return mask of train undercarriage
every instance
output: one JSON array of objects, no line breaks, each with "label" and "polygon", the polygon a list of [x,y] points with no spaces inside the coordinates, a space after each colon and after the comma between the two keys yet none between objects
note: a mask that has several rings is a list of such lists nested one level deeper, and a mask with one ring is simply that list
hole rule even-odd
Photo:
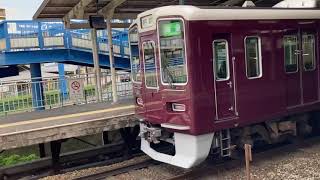
[{"label": "train undercarriage", "polygon": [[[261,123],[249,126],[223,130],[218,132],[197,136],[174,132],[175,133],[169,132],[162,128],[148,125],[141,123],[140,127],[141,145],[141,150],[154,159],[163,162],[185,168],[190,168],[199,164],[205,160],[210,155],[214,157],[231,157],[236,150],[242,150],[245,144],[249,144],[253,147],[281,143],[287,141],[292,141],[300,137],[305,137],[317,132],[320,123],[316,120],[320,113],[305,113],[287,117],[268,121]],[[162,142],[170,143],[174,146],[175,152],[173,155],[158,152],[152,148],[152,144],[158,144]]]}]

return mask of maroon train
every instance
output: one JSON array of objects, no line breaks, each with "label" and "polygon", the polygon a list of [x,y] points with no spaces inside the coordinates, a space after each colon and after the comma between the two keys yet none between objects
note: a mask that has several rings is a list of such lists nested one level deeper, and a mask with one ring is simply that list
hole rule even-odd
[{"label": "maroon train", "polygon": [[[181,167],[187,168],[197,165],[207,158],[209,153],[218,153],[222,156],[230,156],[232,144],[242,148],[244,143],[254,143],[260,141],[271,143],[279,142],[291,136],[304,135],[311,132],[312,126],[313,113],[320,109],[319,85],[319,54],[320,10],[312,9],[265,9],[249,8],[227,9],[202,9],[191,6],[168,6],[150,10],[140,14],[129,30],[132,70],[132,75],[136,100],[136,113],[140,120],[141,149],[154,159]],[[157,152],[151,146],[164,141],[171,143],[175,146],[175,154],[171,155]]]}]

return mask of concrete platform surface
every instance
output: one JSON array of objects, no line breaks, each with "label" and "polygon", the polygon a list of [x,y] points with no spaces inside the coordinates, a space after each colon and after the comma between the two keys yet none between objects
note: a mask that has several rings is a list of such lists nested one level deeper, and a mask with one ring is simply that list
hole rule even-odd
[{"label": "concrete platform surface", "polygon": [[132,100],[124,100],[115,104],[101,103],[73,106],[68,106],[61,108],[37,112],[32,112],[15,114],[4,117],[0,117],[0,150],[15,148],[19,147],[48,142],[56,140],[95,134],[105,131],[119,129],[125,127],[131,127],[137,125],[137,122],[134,116],[134,105]]}]

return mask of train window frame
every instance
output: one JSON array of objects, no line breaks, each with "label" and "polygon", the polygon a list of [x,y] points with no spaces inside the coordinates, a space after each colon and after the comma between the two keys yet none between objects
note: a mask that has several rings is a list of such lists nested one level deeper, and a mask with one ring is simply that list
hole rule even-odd
[{"label": "train window frame", "polygon": [[[213,50],[214,60],[213,64],[214,66],[214,70],[215,80],[218,81],[226,81],[230,80],[230,64],[229,60],[230,62],[229,51],[229,42],[225,39],[216,39],[218,40],[214,40],[212,44]],[[217,71],[216,66],[217,66],[216,64],[217,60],[216,62],[215,49],[215,43],[218,42],[225,42],[226,44],[226,63],[227,77],[225,78],[218,78],[218,75],[216,69]]]},{"label": "train window frame", "polygon": [[[246,74],[247,78],[251,80],[256,79],[262,78],[263,76],[263,65],[262,56],[261,37],[259,36],[246,36],[244,39],[245,56],[245,64]],[[258,49],[259,65],[259,74],[258,76],[250,77],[248,75],[248,67],[247,50],[247,46],[246,42],[248,38],[257,38],[258,40]]]},{"label": "train window frame", "polygon": [[283,38],[283,43],[284,59],[284,69],[287,74],[293,74],[299,72],[299,65],[300,63],[299,56],[297,53],[296,58],[296,65],[297,67],[295,71],[287,71],[287,65],[285,49],[285,38],[292,37],[294,37],[296,40],[297,45],[297,49],[295,50],[299,50],[299,39],[298,35],[285,35]]},{"label": "train window frame", "polygon": [[[305,72],[315,71],[316,69],[317,64],[316,63],[316,42],[317,42],[315,34],[311,33],[307,33],[309,34],[302,34],[301,39],[302,37],[301,41],[302,57],[302,62],[303,68]],[[305,35],[314,37],[313,38],[313,60],[312,58],[313,62],[313,68],[311,69],[306,69],[305,64],[304,46],[303,43],[304,41],[303,36],[306,36]]]},{"label": "train window frame", "polygon": [[[139,58],[140,70],[141,71],[140,74],[141,78],[140,81],[135,81],[133,77],[133,74],[131,73],[131,78],[132,82],[138,84],[142,84],[142,76],[143,78],[142,71],[142,64],[141,60],[139,47],[140,41],[139,35],[137,39],[138,53]],[[132,73],[133,71],[132,62],[131,43],[130,36],[130,32],[134,30],[135,28],[138,32],[138,27],[139,26],[135,25],[129,30],[128,35],[129,39],[128,44],[129,42],[130,60],[131,65],[130,66],[131,71]]]},{"label": "train window frame", "polygon": [[[170,17],[165,18],[161,18],[161,17],[157,19],[156,24],[157,33],[158,47],[159,62],[160,70],[160,80],[162,85],[167,86],[185,86],[187,85],[189,81],[188,64],[187,52],[187,48],[186,43],[187,45],[186,31],[185,20],[181,17],[174,17],[170,18]],[[161,21],[165,21],[167,20],[179,20],[182,22],[183,28],[184,46],[184,54],[185,64],[186,78],[186,82],[184,83],[166,83],[163,81],[162,66],[161,50],[160,39],[160,34],[159,30],[160,30],[159,26],[159,22]],[[173,88],[172,90],[174,90]]]},{"label": "train window frame", "polygon": [[[156,57],[156,45],[155,41],[151,40],[145,40],[147,41],[143,41],[142,46],[143,64],[144,68],[143,72],[145,73],[143,74],[145,86],[147,89],[153,89],[157,90],[159,89],[158,74],[158,69]],[[148,43],[150,42],[155,46],[153,47],[154,53],[155,62],[156,82],[156,87],[153,87],[147,86],[147,81],[145,80],[147,80],[145,71],[146,69],[145,63],[145,59],[144,44]]]}]

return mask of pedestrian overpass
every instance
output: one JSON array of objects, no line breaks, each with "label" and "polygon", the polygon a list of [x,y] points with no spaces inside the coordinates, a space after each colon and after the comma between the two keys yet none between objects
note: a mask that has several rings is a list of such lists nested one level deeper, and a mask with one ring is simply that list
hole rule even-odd
[{"label": "pedestrian overpass", "polygon": [[[53,21],[49,22],[45,21],[4,21],[0,23],[0,66],[6,66],[39,63],[47,63],[54,62],[88,66],[93,66],[92,48],[93,44],[91,40],[91,31],[87,29],[77,29],[73,30],[65,29],[63,23],[59,21]],[[118,69],[130,69],[128,38],[127,31],[123,30],[113,30],[112,35],[115,63],[115,67]],[[97,33],[97,44],[100,62],[100,67],[106,68],[110,67],[108,52],[108,38],[105,30],[99,30]]]},{"label": "pedestrian overpass", "polygon": [[[0,24],[0,77],[13,76],[19,74],[17,65],[30,65],[30,69],[31,79],[23,79],[18,82],[2,82],[0,79],[0,114],[21,111],[27,111],[49,109],[56,107],[60,107],[72,104],[80,104],[99,101],[96,97],[99,90],[103,100],[110,101],[112,94],[110,86],[112,81],[110,74],[105,72],[101,74],[101,78],[97,78],[95,74],[83,74],[75,76],[65,76],[64,69],[60,65],[65,64],[70,64],[86,66],[94,66],[93,53],[93,48],[97,47],[99,59],[99,66],[102,68],[110,68],[108,37],[106,30],[98,30],[93,38],[91,29],[65,29],[64,24],[60,21],[2,21]],[[114,62],[114,68],[122,70],[130,70],[128,38],[128,32],[124,29],[118,30],[112,29],[112,38]],[[69,96],[68,82],[74,79],[77,79],[84,83],[84,97],[79,99],[71,99]],[[117,94],[120,96],[131,96],[131,86],[130,82],[123,82],[120,80],[128,78],[129,74],[117,74],[115,81],[118,87]],[[53,78],[42,77],[41,68],[41,63],[53,63],[59,63],[59,75]],[[96,87],[98,79],[100,79],[102,87],[100,89]],[[92,42],[92,38],[97,39]]]}]

